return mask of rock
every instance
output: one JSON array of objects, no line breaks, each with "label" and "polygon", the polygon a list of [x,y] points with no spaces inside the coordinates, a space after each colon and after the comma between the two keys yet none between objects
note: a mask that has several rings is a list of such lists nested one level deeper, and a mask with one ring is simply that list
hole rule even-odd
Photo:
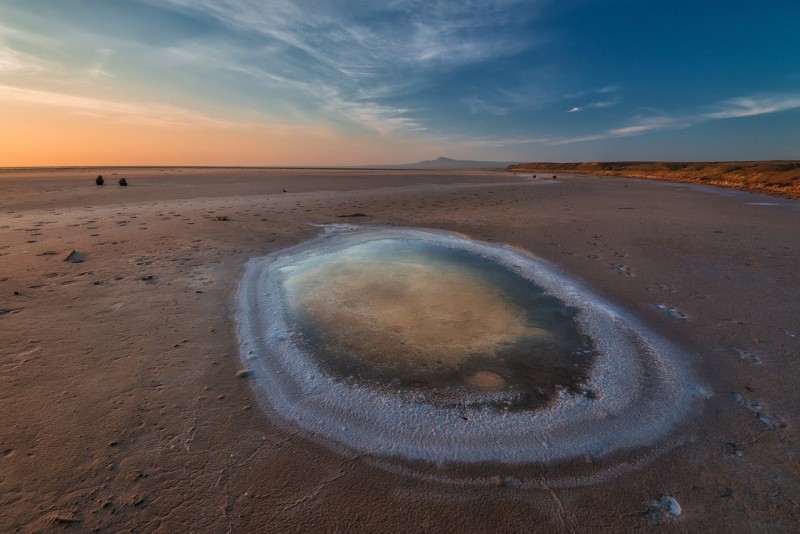
[{"label": "rock", "polygon": [[682,508],[678,502],[674,497],[666,496],[661,499],[662,504],[671,517],[679,517],[682,513]]},{"label": "rock", "polygon": [[241,379],[249,377],[251,375],[251,371],[248,369],[241,369],[243,370],[239,370],[235,373],[235,377]]},{"label": "rock", "polygon": [[682,515],[682,507],[674,497],[667,495],[663,495],[657,501],[652,504],[645,514],[649,518],[654,520],[675,519]]},{"label": "rock", "polygon": [[124,178],[120,178],[118,182],[120,186],[127,186],[128,184],[126,179]]},{"label": "rock", "polygon": [[73,249],[64,259],[65,262],[76,263],[81,263],[86,260],[87,254],[79,252]]},{"label": "rock", "polygon": [[96,185],[100,186],[104,185],[104,179],[102,175],[98,175],[95,181]]}]

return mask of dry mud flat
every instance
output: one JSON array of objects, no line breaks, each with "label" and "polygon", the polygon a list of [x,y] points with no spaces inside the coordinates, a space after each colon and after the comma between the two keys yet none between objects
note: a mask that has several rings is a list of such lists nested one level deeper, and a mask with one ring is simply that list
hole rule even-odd
[{"label": "dry mud flat", "polygon": [[[656,182],[574,176],[540,182],[506,174],[165,169],[9,172],[0,177],[0,531],[303,531],[447,530],[534,531],[634,530],[793,531],[800,520],[800,462],[797,425],[800,370],[800,283],[797,276],[800,220],[799,202],[724,190]],[[242,376],[236,332],[236,290],[248,260],[315,238],[326,224],[350,223],[453,231],[486,243],[509,243],[534,253],[681,349],[705,392],[669,433],[648,447],[554,464],[508,465],[446,465],[379,458],[357,451],[332,448],[265,416],[253,389],[254,376]],[[127,188],[117,187],[114,172],[129,179]],[[109,186],[92,185],[100,172]]]}]

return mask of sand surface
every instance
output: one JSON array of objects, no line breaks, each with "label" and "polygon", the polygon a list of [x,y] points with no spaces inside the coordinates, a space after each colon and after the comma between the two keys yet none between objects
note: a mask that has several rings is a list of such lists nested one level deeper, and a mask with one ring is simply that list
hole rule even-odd
[{"label": "sand surface", "polygon": [[725,187],[789,198],[800,199],[800,160],[768,160],[764,161],[691,162],[608,162],[564,163],[527,163],[509,166],[509,170],[531,172],[543,174],[562,173],[576,173],[597,175],[635,177]]},{"label": "sand surface", "polygon": [[[794,531],[800,522],[800,464],[798,422],[800,371],[800,202],[734,191],[673,183],[570,175],[539,181],[498,173],[181,169],[69,169],[0,173],[0,531],[193,531],[197,532],[318,531],[626,531],[655,528],[670,531]],[[272,423],[257,404],[237,352],[235,294],[246,260],[318,236],[320,224],[345,222],[452,230],[482,241],[512,243],[558,266],[692,355],[694,370],[712,394],[650,454],[610,459],[581,458],[603,476],[552,487],[553,472],[579,471],[582,466],[423,466],[416,469],[388,469],[380,459],[333,450]],[[107,186],[94,186],[95,175],[104,174]],[[476,384],[492,384],[493,377],[476,377]],[[115,185],[119,176],[128,178],[128,188]]]}]

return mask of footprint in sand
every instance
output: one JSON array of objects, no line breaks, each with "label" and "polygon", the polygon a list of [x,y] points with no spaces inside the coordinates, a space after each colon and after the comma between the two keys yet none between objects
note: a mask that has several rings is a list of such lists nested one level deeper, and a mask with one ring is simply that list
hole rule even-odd
[{"label": "footprint in sand", "polygon": [[670,316],[675,319],[682,320],[688,320],[688,316],[684,313],[676,308],[670,307],[664,304],[657,304],[656,307],[661,310],[666,312]]},{"label": "footprint in sand", "polygon": [[744,407],[753,413],[757,419],[769,429],[784,429],[787,425],[783,420],[776,416],[768,416],[765,414],[763,406],[757,401],[753,399],[750,399],[738,393],[730,393],[729,396],[732,401],[741,406]]},{"label": "footprint in sand", "polygon": [[621,264],[611,264],[611,267],[617,271],[621,276],[635,277],[633,270],[629,267],[625,265]]},{"label": "footprint in sand", "polygon": [[733,353],[737,355],[740,360],[750,363],[754,365],[761,365],[761,361],[758,355],[752,353],[748,351],[734,347],[729,348]]}]

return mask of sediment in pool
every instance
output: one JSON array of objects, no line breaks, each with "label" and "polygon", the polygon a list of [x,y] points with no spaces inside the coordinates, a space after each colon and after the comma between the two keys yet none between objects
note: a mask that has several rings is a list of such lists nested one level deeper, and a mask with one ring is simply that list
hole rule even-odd
[{"label": "sediment in pool", "polygon": [[399,396],[424,391],[429,402],[451,403],[466,389],[480,388],[506,392],[499,405],[488,403],[489,407],[518,409],[540,407],[553,399],[559,390],[580,391],[592,364],[592,344],[580,331],[576,319],[577,312],[526,279],[489,260],[461,250],[432,245],[420,239],[384,239],[356,245],[286,274],[285,285],[290,321],[299,328],[306,351],[324,371],[333,376],[368,387],[390,389]]},{"label": "sediment in pool", "polygon": [[[250,261],[238,294],[239,333],[243,355],[254,372],[256,392],[269,416],[335,448],[354,449],[372,456],[447,463],[556,463],[585,456],[600,457],[650,446],[665,438],[707,392],[695,383],[684,353],[625,313],[548,264],[512,247],[482,243],[446,232],[341,225],[331,228],[320,238]],[[425,302],[446,302],[431,318],[420,321],[413,309],[390,302],[415,294]],[[489,309],[492,321],[483,332],[460,337],[457,323],[481,325],[480,314]],[[449,288],[432,290],[430,285],[443,284],[442,273],[459,282]],[[396,293],[403,284],[423,284],[418,291]],[[455,321],[455,329],[436,324],[437,317]],[[458,315],[479,303],[476,317]],[[539,391],[535,377],[539,376],[551,389]],[[530,358],[523,357],[547,344],[551,347]],[[509,361],[538,362],[534,365],[508,366]],[[526,290],[508,289],[510,280]],[[387,276],[396,287],[382,288]]]}]

